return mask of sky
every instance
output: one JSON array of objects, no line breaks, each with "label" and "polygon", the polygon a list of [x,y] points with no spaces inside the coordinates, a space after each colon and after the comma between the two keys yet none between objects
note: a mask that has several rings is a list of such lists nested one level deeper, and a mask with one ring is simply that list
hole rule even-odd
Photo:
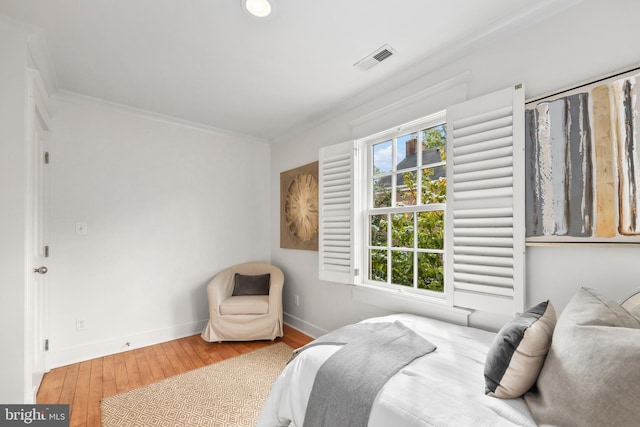
[{"label": "sky", "polygon": [[[392,170],[393,154],[393,143],[391,139],[374,145],[373,147],[374,165],[381,173],[389,172]],[[406,141],[411,139],[417,137],[417,132],[409,134],[397,138],[397,153],[396,158],[397,164],[401,163],[406,157]]]}]

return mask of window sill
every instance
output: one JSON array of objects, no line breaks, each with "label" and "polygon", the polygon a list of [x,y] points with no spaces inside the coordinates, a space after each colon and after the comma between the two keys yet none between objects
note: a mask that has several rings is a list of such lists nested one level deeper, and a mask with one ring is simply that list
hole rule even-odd
[{"label": "window sill", "polygon": [[396,290],[380,288],[375,286],[363,284],[361,285],[355,285],[352,289],[352,299],[355,301],[383,308],[395,312],[402,312],[414,314],[432,318],[464,326],[468,326],[468,318],[472,311],[460,308],[449,306],[444,299],[439,299]]}]

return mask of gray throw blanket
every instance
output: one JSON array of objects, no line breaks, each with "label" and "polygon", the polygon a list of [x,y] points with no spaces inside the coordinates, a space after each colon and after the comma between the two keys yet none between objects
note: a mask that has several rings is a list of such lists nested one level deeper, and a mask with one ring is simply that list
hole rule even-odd
[{"label": "gray throw blanket", "polygon": [[417,358],[434,351],[436,346],[399,322],[390,323],[361,323],[350,325],[327,334],[293,353],[292,359],[309,347],[326,344],[343,345],[340,349],[324,362],[317,373],[307,406],[303,427],[366,427],[374,400],[385,383],[402,368]]}]

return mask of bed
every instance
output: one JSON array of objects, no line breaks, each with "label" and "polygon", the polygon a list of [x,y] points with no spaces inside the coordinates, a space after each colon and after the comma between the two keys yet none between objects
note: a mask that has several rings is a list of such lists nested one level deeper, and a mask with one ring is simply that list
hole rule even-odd
[{"label": "bed", "polygon": [[[507,324],[497,333],[452,324],[410,314],[398,314],[365,320],[366,324],[399,323],[436,346],[436,350],[409,362],[386,381],[371,403],[367,421],[362,424],[371,427],[412,426],[598,426],[602,425],[637,426],[640,419],[640,409],[635,400],[640,393],[640,312],[635,304],[624,306],[608,300],[590,289],[583,288],[578,291],[557,320],[551,303],[540,304]],[[324,425],[321,420],[305,420],[317,373],[326,362],[344,346],[330,343],[307,347],[292,360],[276,380],[258,420],[257,427]],[[350,424],[334,427],[356,427]]]}]

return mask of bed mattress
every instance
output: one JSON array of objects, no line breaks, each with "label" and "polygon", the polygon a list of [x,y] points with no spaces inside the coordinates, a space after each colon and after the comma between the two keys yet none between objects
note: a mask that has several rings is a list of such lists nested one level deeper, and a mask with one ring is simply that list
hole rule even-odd
[{"label": "bed mattress", "polygon": [[[388,322],[399,321],[437,346],[435,351],[417,359],[403,368],[388,381],[379,392],[373,404],[368,423],[368,427],[459,426],[537,426],[523,399],[499,399],[484,395],[484,363],[487,352],[494,338],[494,333],[474,328],[460,326],[409,314],[397,314],[389,316],[369,319],[363,322]],[[322,345],[309,348],[289,363],[277,379],[258,419],[257,427],[303,426],[307,403],[317,371],[326,359],[341,348],[337,345]]]}]

